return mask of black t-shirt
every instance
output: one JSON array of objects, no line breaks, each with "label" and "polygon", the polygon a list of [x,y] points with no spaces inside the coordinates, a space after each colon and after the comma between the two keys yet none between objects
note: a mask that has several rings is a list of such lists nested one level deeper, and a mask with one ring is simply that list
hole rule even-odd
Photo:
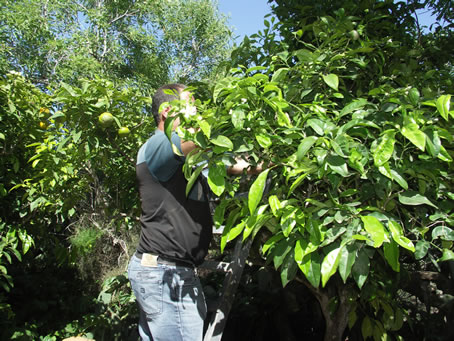
[{"label": "black t-shirt", "polygon": [[[140,148],[137,159],[136,170],[142,209],[141,220],[142,230],[137,250],[142,253],[153,253],[169,259],[188,261],[196,265],[201,264],[208,250],[212,235],[212,221],[208,202],[203,192],[203,187],[198,180],[187,197],[185,193],[187,182],[182,171],[184,157],[178,155],[173,152],[172,145],[162,130],[156,130],[155,134]],[[181,153],[181,143],[177,134],[173,132],[171,140],[173,144]]]}]

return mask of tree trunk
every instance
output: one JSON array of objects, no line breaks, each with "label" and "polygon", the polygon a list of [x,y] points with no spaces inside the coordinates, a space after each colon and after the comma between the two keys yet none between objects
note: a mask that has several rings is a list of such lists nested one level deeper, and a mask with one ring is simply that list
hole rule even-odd
[{"label": "tree trunk", "polygon": [[[305,280],[299,280],[302,282],[308,287],[317,299],[320,305],[325,321],[325,330],[324,341],[342,341],[344,332],[347,327],[348,323],[349,314],[352,308],[351,299],[356,294],[351,285],[347,285],[335,280],[333,278],[325,288],[314,288],[310,283]],[[337,297],[338,301],[338,305],[336,309],[330,308],[330,302]]]}]

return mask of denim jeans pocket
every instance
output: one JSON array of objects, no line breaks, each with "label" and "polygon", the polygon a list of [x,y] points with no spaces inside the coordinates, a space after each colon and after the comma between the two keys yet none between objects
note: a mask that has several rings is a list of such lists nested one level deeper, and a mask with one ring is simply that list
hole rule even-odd
[{"label": "denim jeans pocket", "polygon": [[163,290],[162,271],[140,271],[136,273],[136,277],[132,285],[136,298],[144,312],[150,317],[158,315],[162,313],[163,309]]}]

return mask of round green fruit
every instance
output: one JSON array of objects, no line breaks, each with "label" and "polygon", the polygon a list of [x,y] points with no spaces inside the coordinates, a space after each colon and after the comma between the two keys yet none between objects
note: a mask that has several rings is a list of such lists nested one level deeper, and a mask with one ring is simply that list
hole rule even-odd
[{"label": "round green fruit", "polygon": [[130,132],[129,128],[125,127],[121,127],[118,131],[118,134],[120,137],[124,137],[130,134]]},{"label": "round green fruit", "polygon": [[415,106],[418,104],[420,98],[420,94],[417,88],[411,88],[408,93],[408,98],[411,104]]},{"label": "round green fruit", "polygon": [[358,40],[360,36],[359,37],[359,33],[355,30],[351,30],[349,33],[349,37],[353,40]]},{"label": "round green fruit", "polygon": [[100,115],[99,116],[99,123],[104,127],[108,127],[112,125],[114,121],[114,118],[112,114],[108,112],[105,112]]}]

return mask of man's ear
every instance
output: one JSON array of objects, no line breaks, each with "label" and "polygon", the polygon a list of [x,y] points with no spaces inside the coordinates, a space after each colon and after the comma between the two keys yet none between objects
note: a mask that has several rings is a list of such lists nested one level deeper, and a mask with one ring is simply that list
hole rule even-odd
[{"label": "man's ear", "polygon": [[169,105],[165,105],[167,106],[164,106],[161,112],[161,116],[163,120],[166,120],[168,116],[169,111],[171,110],[171,106]]}]

